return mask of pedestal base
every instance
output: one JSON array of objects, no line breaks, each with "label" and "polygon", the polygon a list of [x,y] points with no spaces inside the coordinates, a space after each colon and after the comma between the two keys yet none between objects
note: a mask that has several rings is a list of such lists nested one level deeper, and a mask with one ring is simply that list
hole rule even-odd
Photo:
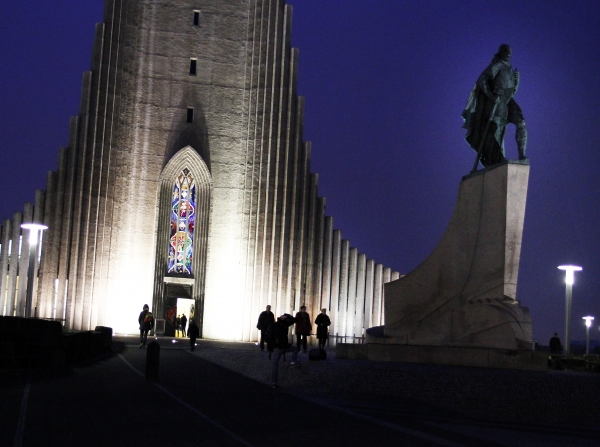
[{"label": "pedestal base", "polygon": [[336,359],[345,359],[380,361],[390,361],[410,363],[441,364],[460,366],[539,371],[547,371],[547,354],[538,351],[526,350],[507,350],[484,348],[476,348],[441,346],[416,346],[397,344],[379,344],[375,343],[355,344],[339,343],[336,347]]}]

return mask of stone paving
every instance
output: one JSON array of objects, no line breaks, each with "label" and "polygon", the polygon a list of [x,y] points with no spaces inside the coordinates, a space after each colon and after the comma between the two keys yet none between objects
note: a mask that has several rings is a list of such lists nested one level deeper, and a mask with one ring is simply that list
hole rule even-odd
[{"label": "stone paving", "polygon": [[[412,404],[409,411],[416,412],[425,411],[507,422],[556,426],[598,427],[600,422],[600,407],[596,397],[600,395],[600,374],[559,371],[540,372],[387,362],[377,362],[335,359],[335,348],[327,348],[327,359],[323,361],[309,361],[307,354],[299,354],[300,368],[288,369],[290,354],[286,364],[280,365],[279,386],[293,393],[315,398],[336,396],[361,396],[361,401],[372,400],[375,406],[384,397],[398,397]],[[269,383],[271,366],[267,352],[261,352],[254,343],[234,343],[200,340],[195,354],[209,361],[263,383]]]},{"label": "stone paving", "polygon": [[[269,388],[271,361],[255,344],[199,340],[196,351],[190,354],[188,339],[158,338],[161,347],[159,383],[152,383],[143,379],[148,350],[139,349],[136,337],[113,337],[113,353],[63,369],[4,372],[0,384],[0,445],[23,446],[71,446],[140,445],[139,434],[151,429],[154,444],[173,445],[174,434],[178,434],[181,446],[278,445],[277,441],[285,438],[287,445],[328,445],[398,445],[417,446],[444,445],[476,447],[508,445],[558,447],[567,445],[596,446],[600,439],[596,399],[599,389],[600,375],[563,372],[532,372],[400,363],[389,363],[335,359],[335,349],[329,348],[327,361],[311,362],[304,353],[299,354],[300,368],[290,368],[290,355],[280,368],[278,389]],[[271,416],[279,420],[269,423],[265,418],[265,408],[278,408]],[[327,424],[325,431],[307,429],[322,422]]]}]

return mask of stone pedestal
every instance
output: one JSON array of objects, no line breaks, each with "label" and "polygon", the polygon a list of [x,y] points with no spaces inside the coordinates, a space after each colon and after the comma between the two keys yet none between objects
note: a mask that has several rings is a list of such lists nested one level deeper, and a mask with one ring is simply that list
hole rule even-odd
[{"label": "stone pedestal", "polygon": [[[488,357],[492,351],[531,351],[532,345],[531,321],[528,309],[520,305],[516,299],[517,282],[529,171],[528,163],[508,161],[503,164],[466,176],[461,182],[457,203],[450,223],[439,245],[423,263],[404,277],[385,285],[385,325],[382,331],[368,331],[367,343],[386,345],[394,352],[394,360],[402,360],[402,352],[407,354],[405,361],[416,361],[423,349],[394,349],[393,345],[420,347],[438,352],[442,348],[461,348],[460,357],[469,358],[485,352]],[[490,362],[465,362],[449,361],[452,350],[444,349],[444,355],[428,355],[424,362],[479,365],[486,365]],[[464,354],[463,348],[475,348],[471,354]]]}]

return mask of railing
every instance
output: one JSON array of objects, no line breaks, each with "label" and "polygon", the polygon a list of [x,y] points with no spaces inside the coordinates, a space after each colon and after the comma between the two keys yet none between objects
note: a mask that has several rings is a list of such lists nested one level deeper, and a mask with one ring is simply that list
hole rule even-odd
[{"label": "railing", "polygon": [[336,346],[334,345],[338,343],[360,344],[364,344],[365,340],[364,336],[359,337],[353,336],[347,336],[335,334],[336,335],[329,334],[329,340],[333,340],[332,346]]}]

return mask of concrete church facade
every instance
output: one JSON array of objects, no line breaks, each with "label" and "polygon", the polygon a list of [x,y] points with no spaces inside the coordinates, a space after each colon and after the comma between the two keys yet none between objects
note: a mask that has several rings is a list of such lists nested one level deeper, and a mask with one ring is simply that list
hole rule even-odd
[{"label": "concrete church facade", "polygon": [[310,170],[311,146],[302,136],[303,100],[296,92],[298,50],[291,48],[292,8],[282,0],[172,0],[164,3],[150,0],[106,0],[104,22],[97,25],[91,71],[84,73],[80,111],[71,121],[68,146],[59,150],[58,170],[48,173],[46,191],[37,191],[35,203],[25,205],[24,211],[3,222],[0,243],[0,293],[3,315],[23,315],[29,245],[19,224],[32,221],[46,224],[35,288],[35,317],[64,319],[66,329],[92,329],[97,325],[111,326],[118,333],[132,333],[137,329],[136,318],[144,303],[149,303],[157,318],[164,318],[171,299],[193,299],[193,312],[205,338],[251,341],[257,339],[256,318],[268,303],[277,314],[297,311],[303,303],[314,318],[322,307],[328,308],[334,325],[331,332],[344,336],[361,336],[365,328],[383,324],[383,285],[400,275],[369,259],[333,229],[333,218],[325,215],[325,199],[318,196],[318,176]]}]

